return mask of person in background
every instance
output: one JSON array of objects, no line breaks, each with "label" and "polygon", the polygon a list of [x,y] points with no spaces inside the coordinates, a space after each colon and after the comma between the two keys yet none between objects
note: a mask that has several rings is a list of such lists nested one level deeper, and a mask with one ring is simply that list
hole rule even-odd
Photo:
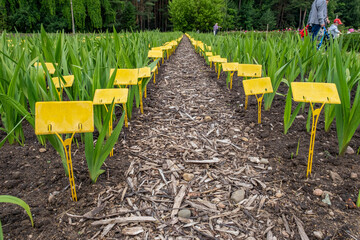
[{"label": "person in background", "polygon": [[222,27],[218,26],[218,23],[216,23],[213,28],[214,34],[214,36],[216,36],[219,28],[220,28]]},{"label": "person in background", "polygon": [[334,24],[331,25],[329,29],[329,31],[331,34],[333,38],[334,39],[338,37],[340,33],[341,34],[343,34],[339,31],[338,26],[339,25],[343,24],[342,23],[340,19],[336,18],[334,21]]},{"label": "person in background", "polygon": [[320,28],[324,28],[326,23],[330,23],[327,16],[327,5],[329,1],[330,0],[314,0],[314,1],[311,8],[307,25],[311,26],[312,37],[313,41],[319,32]]}]

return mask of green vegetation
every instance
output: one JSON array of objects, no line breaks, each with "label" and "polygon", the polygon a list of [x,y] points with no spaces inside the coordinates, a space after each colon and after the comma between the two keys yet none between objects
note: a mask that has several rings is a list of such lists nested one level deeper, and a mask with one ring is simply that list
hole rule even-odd
[{"label": "green vegetation", "polygon": [[[263,67],[263,76],[267,76],[271,77],[274,93],[264,95],[264,106],[265,110],[269,110],[276,95],[283,96],[285,101],[284,112],[284,134],[288,132],[295,118],[300,112],[304,114],[306,103],[293,103],[292,97],[291,84],[294,81],[319,82],[327,82],[336,84],[342,104],[338,105],[330,105],[326,106],[324,111],[325,117],[325,130],[328,131],[335,118],[339,148],[339,155],[344,153],[360,123],[360,65],[358,47],[353,46],[354,50],[348,51],[350,44],[353,44],[353,39],[346,36],[334,41],[327,48],[323,47],[318,51],[316,49],[316,42],[312,42],[308,36],[302,41],[298,34],[293,34],[292,32],[267,34],[249,32],[251,33],[238,33],[216,37],[211,34],[200,34],[192,33],[191,36],[199,40],[212,47],[212,51],[214,55],[219,55],[227,58],[228,62],[235,62],[253,64],[261,64]],[[310,131],[311,111],[310,108],[308,112],[307,130]],[[294,109],[292,104],[297,104]],[[280,85],[283,86],[279,92]]]},{"label": "green vegetation", "polygon": [[[25,210],[29,217],[31,222],[32,226],[34,226],[33,219],[31,214],[30,207],[22,200],[16,197],[15,197],[8,195],[0,195],[0,203],[9,203],[16,204],[20,206]],[[1,220],[0,222],[0,240],[3,240],[4,238],[2,229]]]}]

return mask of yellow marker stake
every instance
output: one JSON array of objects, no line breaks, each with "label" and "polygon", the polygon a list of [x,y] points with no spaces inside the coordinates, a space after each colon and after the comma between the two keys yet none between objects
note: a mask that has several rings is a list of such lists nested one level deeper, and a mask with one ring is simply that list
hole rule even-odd
[{"label": "yellow marker stake", "polygon": [[[54,63],[46,62],[45,63],[46,67],[48,70],[49,74],[54,74],[56,69],[55,68],[53,64]],[[41,63],[42,62],[36,62],[34,65],[34,67],[38,67],[42,66]],[[58,64],[56,63],[55,63],[56,65]]]},{"label": "yellow marker stake", "polygon": [[[150,67],[142,67],[144,68],[139,68],[138,76],[141,80],[139,81],[139,85],[139,87],[141,83],[140,82],[142,82],[142,79],[146,78],[150,78],[151,76],[151,71]],[[147,98],[147,89],[145,85],[144,92],[144,98]]]},{"label": "yellow marker stake", "polygon": [[215,69],[216,71],[216,67],[217,65],[218,69],[216,72],[218,73],[218,79],[219,79],[221,71],[221,64],[223,63],[227,63],[227,59],[226,58],[222,58],[221,57],[213,59],[213,62],[216,64]]},{"label": "yellow marker stake", "polygon": [[[40,135],[55,134],[60,140],[63,146],[65,152],[69,176],[70,187],[73,201],[77,201],[76,191],[71,156],[71,143],[75,133],[77,132],[82,133],[94,131],[93,108],[92,102],[88,101],[73,101],[71,102],[37,102],[35,106],[35,134]],[[68,134],[72,134],[70,138],[63,140],[60,134]]]},{"label": "yellow marker stake", "polygon": [[[249,94],[250,95],[255,95],[256,98],[258,103],[258,122],[260,125],[261,121],[261,110],[262,100],[265,93],[272,93],[273,91],[271,80],[268,76],[264,78],[253,79],[247,80],[243,80],[243,85],[246,97],[245,104],[245,109],[247,109],[247,103]],[[261,93],[261,97],[256,96]]]},{"label": "yellow marker stake", "polygon": [[[112,109],[111,110],[111,114],[109,122],[109,136],[111,136],[113,129],[113,124],[112,117],[113,111],[115,104],[122,104],[123,106],[125,117],[125,127],[128,127],[127,113],[126,109],[126,105],[128,97],[128,89],[126,88],[121,88],[117,89],[97,89],[95,92],[93,101],[93,105],[104,105],[105,108],[108,113],[108,109],[106,105],[107,104],[111,104],[114,100],[114,104]],[[110,157],[114,156],[113,155],[113,149],[110,154]]]},{"label": "yellow marker stake", "polygon": [[[57,91],[59,96],[59,100],[61,101],[61,93],[62,95],[63,88],[67,87],[71,87],[73,85],[74,79],[74,75],[70,75],[66,76],[63,76],[64,82],[63,81],[61,78],[57,77],[52,78],[52,80]],[[60,89],[62,90],[57,90]]]},{"label": "yellow marker stake", "polygon": [[[141,83],[138,79],[139,70],[137,69],[117,69],[115,78],[114,85],[118,86],[137,85],[139,86],[140,108],[141,113],[143,113],[143,109],[142,94],[140,85]],[[115,69],[111,69],[110,72],[110,77],[112,74],[114,70],[115,72]]]},{"label": "yellow marker stake", "polygon": [[[313,158],[315,139],[316,133],[316,129],[320,113],[326,103],[331,104],[341,104],[337,89],[335,84],[331,83],[320,83],[298,82],[292,82],[291,85],[294,101],[301,102],[306,102],[310,103],[311,108],[312,112],[312,126],[310,142],[308,159],[307,172],[306,177],[311,176]],[[321,107],[317,109],[314,109],[313,104],[315,103],[322,103]]]},{"label": "yellow marker stake", "polygon": [[236,63],[223,63],[222,65],[224,73],[225,72],[230,72],[230,89],[232,89],[232,87],[233,77],[235,73],[238,69],[238,65],[240,64]]}]

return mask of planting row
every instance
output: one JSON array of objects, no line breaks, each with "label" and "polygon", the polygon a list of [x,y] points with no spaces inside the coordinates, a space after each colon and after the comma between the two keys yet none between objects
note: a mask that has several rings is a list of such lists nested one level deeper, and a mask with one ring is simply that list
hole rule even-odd
[{"label": "planting row", "polygon": [[[289,131],[297,115],[308,108],[307,131],[311,131],[312,112],[311,107],[304,102],[299,103],[293,108],[294,92],[292,88],[294,82],[325,83],[331,83],[335,84],[341,104],[326,104],[324,108],[325,124],[325,131],[329,131],[332,124],[336,124],[339,150],[339,154],[344,154],[355,132],[360,124],[360,89],[359,85],[360,75],[360,58],[358,53],[354,51],[347,51],[347,44],[342,39],[331,41],[327,44],[316,50],[316,42],[311,41],[311,37],[306,37],[302,41],[298,35],[275,36],[265,38],[254,33],[225,36],[214,36],[207,34],[190,33],[192,37],[204,44],[205,48],[200,48],[207,60],[211,56],[227,56],[222,62],[230,62],[261,65],[260,71],[261,75],[256,77],[269,76],[273,92],[269,92],[264,95],[264,110],[270,110],[275,95],[283,96],[286,100],[284,111],[284,135]],[[227,83],[230,89],[231,87],[233,72],[228,71]],[[278,92],[281,83],[288,87],[288,92]],[[219,75],[222,69],[217,69]]]}]

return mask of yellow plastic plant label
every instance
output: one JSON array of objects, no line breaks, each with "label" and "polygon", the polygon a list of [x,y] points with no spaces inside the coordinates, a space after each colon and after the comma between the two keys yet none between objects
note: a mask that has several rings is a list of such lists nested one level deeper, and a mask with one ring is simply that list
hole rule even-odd
[{"label": "yellow plastic plant label", "polygon": [[233,72],[238,70],[238,63],[223,63],[222,65],[223,71],[228,72]]},{"label": "yellow plastic plant label", "polygon": [[[117,69],[116,72],[115,80],[114,81],[114,85],[137,85],[138,83],[138,69]],[[113,73],[115,70],[115,69],[111,69],[110,71],[110,75],[111,77]]]},{"label": "yellow plastic plant label", "polygon": [[238,76],[241,77],[261,77],[262,65],[248,64],[238,64]]},{"label": "yellow plastic plant label", "polygon": [[337,104],[341,104],[341,103],[335,83],[330,83],[296,82],[292,82],[291,84],[294,101],[301,102],[322,103]]},{"label": "yellow plastic plant label", "polygon": [[55,134],[55,133],[62,134],[78,132],[93,132],[94,130],[93,107],[93,103],[90,101],[72,101],[70,102],[37,102],[35,106],[35,131],[36,135],[40,135]]},{"label": "yellow plastic plant label", "polygon": [[245,80],[243,80],[243,84],[245,95],[249,95],[262,94],[271,93],[274,91],[273,90],[270,77],[266,77],[264,78],[260,78]]},{"label": "yellow plastic plant label", "polygon": [[57,77],[52,78],[52,80],[56,88],[72,87],[71,86],[73,85],[74,79],[74,75],[66,75],[68,76],[63,76],[63,78],[65,82],[65,84],[61,78]]},{"label": "yellow plastic plant label", "polygon": [[94,96],[93,103],[95,105],[111,104],[114,99],[114,103],[121,104],[126,103],[128,98],[128,88],[116,88],[114,89],[97,89]]}]

